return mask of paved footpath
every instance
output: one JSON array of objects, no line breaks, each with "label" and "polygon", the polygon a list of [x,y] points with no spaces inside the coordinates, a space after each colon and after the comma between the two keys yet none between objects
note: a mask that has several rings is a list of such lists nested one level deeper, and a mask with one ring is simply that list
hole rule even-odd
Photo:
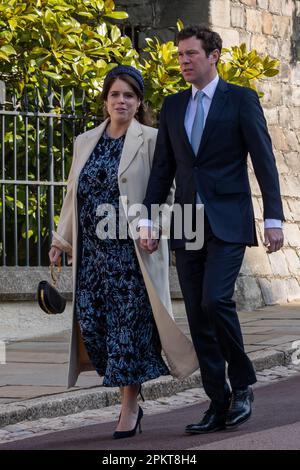
[{"label": "paved footpath", "polygon": [[[96,410],[89,410],[71,415],[48,419],[44,418],[34,421],[28,421],[6,426],[0,429],[0,450],[5,449],[68,449],[72,448],[107,449],[127,448],[134,449],[155,449],[155,444],[160,449],[173,449],[180,449],[180,442],[170,442],[167,435],[165,443],[162,435],[162,443],[152,442],[157,432],[157,420],[161,415],[159,429],[172,429],[179,424],[181,429],[177,431],[177,439],[182,439],[184,426],[191,420],[200,419],[202,413],[207,405],[207,398],[202,388],[194,388],[176,394],[170,397],[163,397],[156,400],[146,400],[142,405],[146,419],[156,415],[156,432],[154,423],[147,431],[149,442],[145,445],[145,441],[127,440],[117,443],[110,438],[120,411],[120,404]],[[222,438],[218,443],[217,434],[212,443],[205,438],[200,438],[205,448],[241,448],[250,448],[255,449],[263,447],[259,444],[263,442],[264,429],[268,429],[267,422],[272,423],[272,419],[277,419],[287,411],[287,421],[281,422],[281,426],[286,424],[288,433],[294,429],[290,437],[290,444],[286,443],[281,448],[300,449],[300,441],[294,439],[296,430],[298,438],[300,434],[300,426],[295,423],[291,419],[293,400],[298,402],[300,379],[300,363],[299,365],[277,366],[257,373],[258,382],[254,386],[255,397],[254,411],[256,407],[257,391],[268,385],[261,404],[259,404],[260,409],[270,411],[265,422],[261,415],[255,426],[255,415],[250,422],[231,434],[235,442],[228,440],[227,434],[225,445]],[[281,393],[290,404],[289,410],[285,408],[286,404],[281,405],[282,409],[277,409],[275,397],[273,391],[275,386],[287,380],[298,380],[297,384],[290,388],[293,397],[289,398],[286,393]],[[195,436],[187,441],[186,436],[182,449],[196,448],[199,437],[195,442]],[[258,433],[248,442],[243,434],[249,426],[251,422],[251,433]],[[268,434],[266,448],[274,448],[274,441]],[[179,418],[173,423],[171,422],[172,414],[167,412],[179,413]],[[298,413],[300,423],[300,407],[295,408],[295,421]],[[278,449],[278,437],[276,445]],[[241,435],[239,430],[243,431]]]},{"label": "paved footpath", "polygon": [[[69,331],[58,334],[11,342],[7,344],[7,353],[6,364],[0,364],[0,439],[11,436],[10,432],[39,432],[39,427],[44,425],[43,417],[47,423],[53,423],[54,428],[75,423],[84,411],[84,422],[102,419],[115,419],[119,412],[114,406],[118,404],[120,399],[118,390],[100,386],[101,382],[95,371],[82,373],[75,388],[66,391],[65,385],[67,372]],[[277,305],[253,311],[239,313],[244,337],[245,347],[254,363],[261,382],[279,373],[287,374],[295,369],[286,368],[292,361],[292,357],[295,353],[294,341],[300,342],[300,302],[284,305]],[[153,409],[160,411],[168,406],[174,406],[178,402],[181,407],[183,398],[187,405],[203,400],[204,394],[198,389],[201,383],[200,374],[196,372],[185,380],[176,380],[167,376],[146,383],[144,388],[145,396],[147,400],[146,408],[153,402]],[[175,311],[175,318],[182,330],[188,334],[187,320],[180,305],[178,311]],[[58,421],[47,420],[56,417]],[[37,429],[33,420],[37,420]],[[276,365],[280,369],[273,369]],[[10,425],[16,427],[6,428]]]}]

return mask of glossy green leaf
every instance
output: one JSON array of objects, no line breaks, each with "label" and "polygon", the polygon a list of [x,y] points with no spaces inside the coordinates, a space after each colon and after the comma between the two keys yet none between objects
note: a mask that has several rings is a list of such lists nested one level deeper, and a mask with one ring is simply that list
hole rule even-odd
[{"label": "glossy green leaf", "polygon": [[10,44],[6,44],[6,45],[1,46],[0,50],[9,56],[10,55],[17,54],[17,53],[14,47]]},{"label": "glossy green leaf", "polygon": [[59,80],[62,79],[62,76],[56,73],[49,71],[42,71],[42,74],[50,78],[55,80]]},{"label": "glossy green leaf", "polygon": [[181,31],[184,27],[184,26],[183,22],[179,19],[178,19],[176,24],[178,32],[179,31]]},{"label": "glossy green leaf", "polygon": [[3,53],[1,49],[0,52],[0,59],[2,59],[9,62],[10,60],[8,55],[4,52]]},{"label": "glossy green leaf", "polygon": [[120,37],[121,37],[121,33],[119,28],[115,25],[113,25],[111,29],[110,35],[113,42],[117,42]]},{"label": "glossy green leaf", "polygon": [[264,75],[267,77],[271,77],[276,76],[279,72],[278,70],[274,69],[270,69],[266,71],[265,70]]},{"label": "glossy green leaf", "polygon": [[113,11],[115,12],[106,13],[105,16],[109,18],[117,19],[122,20],[122,19],[126,19],[128,18],[128,14],[125,12],[117,11]]}]

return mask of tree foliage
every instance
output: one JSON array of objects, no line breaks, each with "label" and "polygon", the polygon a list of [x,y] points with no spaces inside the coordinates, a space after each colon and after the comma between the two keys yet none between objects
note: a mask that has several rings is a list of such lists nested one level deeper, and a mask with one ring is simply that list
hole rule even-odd
[{"label": "tree foliage", "polygon": [[[140,56],[133,47],[131,39],[127,36],[122,35],[120,28],[115,24],[111,24],[111,20],[125,20],[128,16],[126,12],[115,10],[114,0],[0,0],[0,76],[21,94],[26,85],[34,85],[40,88],[46,87],[49,77],[59,86],[72,86],[86,91],[93,111],[98,111],[93,104],[97,95],[101,92],[104,78],[110,69],[120,63],[136,66],[143,72],[146,84],[146,98],[156,111],[166,95],[187,87],[180,73],[177,57],[177,48],[173,41],[162,43],[156,38],[146,38],[147,45]],[[218,70],[222,78],[235,84],[256,88],[256,80],[265,77],[271,77],[277,74],[278,60],[271,60],[268,56],[260,57],[254,49],[247,53],[245,43],[228,49],[224,49]],[[183,25],[179,19],[176,28],[181,29]]]},{"label": "tree foliage", "polygon": [[0,0],[0,55],[1,61],[0,74],[20,94],[26,85],[34,85],[40,89],[47,86],[48,78],[53,79],[58,86],[72,86],[86,91],[92,104],[96,95],[101,91],[103,79],[110,69],[118,63],[135,65],[139,55],[132,47],[131,38],[122,35],[119,26],[110,23],[110,20],[122,20],[128,17],[126,12],[116,11],[114,2],[110,0],[28,0],[24,1],[10,0]]}]

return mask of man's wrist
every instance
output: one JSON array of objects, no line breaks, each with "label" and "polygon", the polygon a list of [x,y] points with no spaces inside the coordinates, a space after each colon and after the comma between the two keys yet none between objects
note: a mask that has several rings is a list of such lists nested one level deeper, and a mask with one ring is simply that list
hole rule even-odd
[{"label": "man's wrist", "polygon": [[138,227],[139,229],[142,228],[146,228],[148,227],[153,228],[153,222],[149,219],[140,219],[138,223]]},{"label": "man's wrist", "polygon": [[265,219],[264,224],[264,228],[267,229],[273,228],[282,229],[282,221],[278,219]]}]

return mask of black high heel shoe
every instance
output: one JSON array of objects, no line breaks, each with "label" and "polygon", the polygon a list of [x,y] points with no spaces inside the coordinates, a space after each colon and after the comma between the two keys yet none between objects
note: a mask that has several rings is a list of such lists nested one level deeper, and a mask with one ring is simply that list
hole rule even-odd
[{"label": "black high heel shoe", "polygon": [[142,393],[142,385],[141,383],[139,387],[138,396],[139,394],[143,402],[145,401],[144,397]]},{"label": "black high heel shoe", "polygon": [[124,438],[133,437],[136,433],[137,428],[139,427],[139,433],[143,432],[142,431],[141,426],[141,420],[143,416],[143,411],[141,407],[139,406],[137,419],[135,427],[131,430],[127,431],[115,431],[113,434],[113,438],[115,439],[119,439]]}]

